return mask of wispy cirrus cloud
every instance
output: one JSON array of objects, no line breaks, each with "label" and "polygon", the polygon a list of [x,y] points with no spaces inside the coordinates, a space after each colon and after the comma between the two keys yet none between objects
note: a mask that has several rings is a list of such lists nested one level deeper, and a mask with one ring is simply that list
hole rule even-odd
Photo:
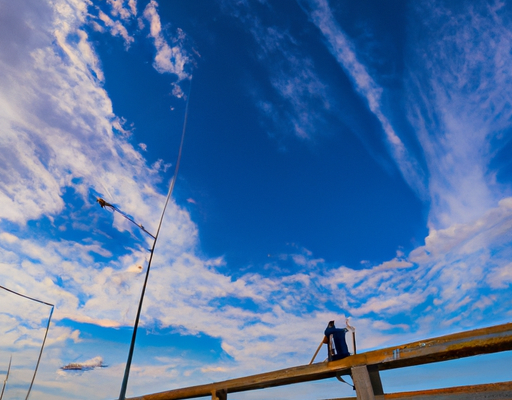
[{"label": "wispy cirrus cloud", "polygon": [[[255,58],[259,61],[261,67],[267,71],[270,91],[259,88],[251,87],[257,106],[270,122],[268,126],[269,133],[274,136],[278,136],[277,132],[289,132],[301,139],[312,140],[325,124],[324,112],[331,107],[329,99],[328,87],[320,78],[312,58],[301,50],[302,46],[300,40],[292,35],[286,28],[277,25],[269,25],[263,22],[256,14],[250,3],[233,3],[228,1],[221,2],[224,12],[234,16],[241,22],[248,31],[256,44]],[[272,13],[272,6],[268,3],[263,4],[267,12]]]},{"label": "wispy cirrus cloud", "polygon": [[509,95],[511,82],[505,67],[510,61],[511,26],[509,12],[501,2],[470,5],[454,10],[444,3],[419,3],[409,12],[409,26],[408,64],[404,78],[405,83],[406,111],[422,152],[410,150],[391,123],[389,106],[384,103],[383,96],[387,88],[379,85],[358,56],[357,49],[338,23],[327,1],[313,0],[299,2],[311,20],[323,34],[331,52],[352,80],[355,89],[367,102],[369,109],[380,122],[391,154],[407,182],[430,207],[429,220],[432,228],[446,228],[455,223],[466,223],[479,217],[510,192],[510,188],[498,182],[499,162],[493,162],[509,141],[508,128],[511,118],[511,111]]},{"label": "wispy cirrus cloud", "polygon": [[509,128],[512,117],[511,96],[512,81],[506,67],[512,60],[509,49],[512,42],[512,26],[509,13],[501,2],[482,4],[471,4],[453,12],[442,3],[416,7],[412,12],[411,37],[423,39],[410,44],[409,50],[414,56],[411,62],[412,71],[407,79],[409,96],[409,115],[423,148],[430,174],[429,190],[431,199],[430,221],[433,227],[447,227],[454,223],[470,221],[495,205],[510,189],[500,184],[496,178],[501,164],[492,164],[493,159],[510,140]]},{"label": "wispy cirrus cloud", "polygon": [[382,106],[382,94],[384,89],[376,83],[363,63],[359,61],[355,48],[336,20],[327,0],[313,0],[309,1],[301,1],[300,3],[312,21],[324,35],[330,51],[353,82],[354,88],[367,103],[370,110],[380,123],[385,136],[385,142],[402,175],[411,188],[422,198],[426,198],[426,182],[425,174],[415,157],[407,148],[398,134],[393,127]]}]

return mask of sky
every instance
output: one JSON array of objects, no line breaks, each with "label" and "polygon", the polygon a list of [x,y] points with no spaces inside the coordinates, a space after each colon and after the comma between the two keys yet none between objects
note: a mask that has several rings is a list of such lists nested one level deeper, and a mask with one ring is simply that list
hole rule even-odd
[{"label": "sky", "polygon": [[[344,327],[346,317],[356,329],[358,352],[512,321],[512,76],[512,5],[498,1],[465,1],[191,0],[52,0],[0,1],[0,286],[44,302],[40,303],[0,289],[0,379],[4,381],[11,355],[12,364],[3,399],[25,399],[51,311],[55,307],[31,399],[113,399],[118,397],[134,321],[153,239],[121,216],[97,205],[98,196],[113,204],[154,235],[176,165],[187,103],[187,125],[179,173],[157,242],[142,311],[127,395],[134,396],[307,364],[316,349],[329,319]],[[511,353],[381,373],[385,392],[510,380]],[[286,399],[329,398],[354,395],[351,388],[333,379],[229,397]],[[60,369],[71,362],[95,367],[101,361],[106,367],[73,372]]]}]

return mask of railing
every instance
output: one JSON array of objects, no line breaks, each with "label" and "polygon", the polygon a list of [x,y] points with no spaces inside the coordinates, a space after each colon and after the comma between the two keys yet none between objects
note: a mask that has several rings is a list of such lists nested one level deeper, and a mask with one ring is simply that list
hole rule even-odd
[{"label": "railing", "polygon": [[295,367],[213,383],[189,387],[135,397],[127,400],[174,400],[210,396],[215,400],[227,400],[227,393],[232,393],[325,379],[345,375],[351,375],[353,380],[357,395],[357,400],[369,400],[392,399],[439,400],[512,399],[512,382],[505,382],[496,384],[476,385],[424,391],[388,394],[384,394],[379,371],[425,364],[461,358],[476,355],[512,350],[512,323],[501,325],[469,331],[358,354],[340,360]]}]

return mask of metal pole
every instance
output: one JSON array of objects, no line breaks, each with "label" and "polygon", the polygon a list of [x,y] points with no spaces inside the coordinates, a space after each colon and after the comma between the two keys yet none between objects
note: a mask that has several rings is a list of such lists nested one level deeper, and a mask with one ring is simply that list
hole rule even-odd
[{"label": "metal pole", "polygon": [[52,304],[52,306],[49,317],[45,334],[43,341],[38,358],[34,372],[28,391],[25,400],[28,400],[38,369],[42,355],[43,351],[50,325],[52,315],[54,310],[54,306]]},{"label": "metal pole", "polygon": [[191,85],[189,88],[189,95],[187,99],[184,122],[179,151],[175,171],[169,189],[163,210],[162,211],[157,231],[154,237],[154,240],[149,259],[145,278],[138,307],[135,321],[132,336],[129,352],[120,393],[119,400],[125,400],[130,369],[132,361],[138,326],[145,293],[154,252],[161,227],[167,206],[173,190],[176,180],[180,163],[184,139],[187,121]]}]

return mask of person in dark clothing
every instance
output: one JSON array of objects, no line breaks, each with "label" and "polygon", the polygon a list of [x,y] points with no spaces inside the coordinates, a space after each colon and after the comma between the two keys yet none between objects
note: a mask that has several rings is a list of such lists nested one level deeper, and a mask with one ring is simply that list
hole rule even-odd
[{"label": "person in dark clothing", "polygon": [[331,352],[331,347],[329,344],[329,361],[339,360],[346,357],[350,355],[346,342],[345,335],[348,330],[347,328],[340,329],[335,327],[334,321],[330,321],[324,333],[328,344],[330,343],[330,339],[331,335],[334,343],[335,351]]}]

